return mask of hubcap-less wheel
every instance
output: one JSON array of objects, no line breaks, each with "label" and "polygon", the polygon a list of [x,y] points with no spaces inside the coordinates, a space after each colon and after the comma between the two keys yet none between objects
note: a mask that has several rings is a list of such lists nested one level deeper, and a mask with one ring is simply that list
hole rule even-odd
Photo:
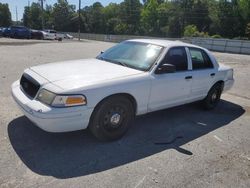
[{"label": "hubcap-less wheel", "polygon": [[119,139],[125,134],[129,127],[130,123],[134,116],[134,108],[132,103],[128,98],[120,96],[115,96],[107,99],[102,102],[97,106],[92,115],[89,127],[91,131],[98,139],[103,140],[109,141]]},{"label": "hubcap-less wheel", "polygon": [[217,102],[218,100],[219,93],[218,90],[215,90],[213,94],[211,96],[211,102],[212,104]]},{"label": "hubcap-less wheel", "polygon": [[[114,131],[122,126],[123,121],[126,117],[125,109],[121,106],[116,106],[111,108],[110,108],[104,116],[104,122],[103,120],[104,128],[108,131]],[[100,124],[102,123],[101,121]]]},{"label": "hubcap-less wheel", "polygon": [[208,93],[207,97],[203,100],[203,104],[206,109],[212,109],[217,106],[218,102],[219,104],[221,94],[222,92],[222,86],[219,84],[217,84],[213,86]]},{"label": "hubcap-less wheel", "polygon": [[217,94],[215,92],[212,96],[212,101],[215,101],[217,97]]},{"label": "hubcap-less wheel", "polygon": [[115,114],[111,116],[110,120],[111,124],[116,126],[117,125],[119,124],[121,117],[121,115],[117,113],[115,113]]}]

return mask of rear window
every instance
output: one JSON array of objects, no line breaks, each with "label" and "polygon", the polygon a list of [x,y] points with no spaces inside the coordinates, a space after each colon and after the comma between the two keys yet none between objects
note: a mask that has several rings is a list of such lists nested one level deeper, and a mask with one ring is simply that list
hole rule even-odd
[{"label": "rear window", "polygon": [[193,70],[202,69],[213,68],[213,64],[212,64],[211,60],[205,51],[197,48],[189,48],[191,57],[192,58],[192,62]]}]

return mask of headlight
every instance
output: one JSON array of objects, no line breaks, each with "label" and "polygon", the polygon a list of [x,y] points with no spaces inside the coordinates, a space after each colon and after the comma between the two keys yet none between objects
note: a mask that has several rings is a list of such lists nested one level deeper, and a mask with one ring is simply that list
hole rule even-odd
[{"label": "headlight", "polygon": [[87,103],[85,96],[81,95],[58,95],[51,92],[47,90],[43,89],[39,92],[39,93],[37,97],[37,101],[38,100],[43,103],[44,103],[53,107],[68,107],[73,106],[86,105]]},{"label": "headlight", "polygon": [[38,99],[39,101],[48,105],[52,105],[51,104],[56,96],[57,95],[47,90],[43,89],[39,92],[39,93],[37,97],[37,101]]}]

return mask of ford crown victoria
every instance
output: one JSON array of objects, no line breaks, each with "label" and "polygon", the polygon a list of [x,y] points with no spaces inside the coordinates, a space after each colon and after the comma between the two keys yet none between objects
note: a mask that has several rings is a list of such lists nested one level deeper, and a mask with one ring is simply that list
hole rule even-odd
[{"label": "ford crown victoria", "polygon": [[177,41],[158,40],[147,39],[129,40],[116,45],[92,59],[78,60],[47,64],[31,67],[25,70],[21,78],[12,84],[12,94],[14,99],[25,115],[35,124],[42,129],[49,132],[63,132],[79,130],[89,128],[94,135],[99,139],[104,140],[114,140],[123,136],[128,129],[131,121],[135,116],[196,101],[201,101],[205,109],[214,109],[219,102],[222,92],[226,91],[231,88],[234,82],[233,74],[233,70],[229,67],[219,64],[215,58],[207,49]]}]

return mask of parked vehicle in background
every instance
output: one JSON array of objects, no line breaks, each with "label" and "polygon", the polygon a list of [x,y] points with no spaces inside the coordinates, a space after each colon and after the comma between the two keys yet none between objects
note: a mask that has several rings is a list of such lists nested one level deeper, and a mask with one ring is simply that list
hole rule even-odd
[{"label": "parked vehicle in background", "polygon": [[44,30],[42,31],[43,37],[43,39],[46,40],[55,40],[56,38],[56,32],[52,30]]},{"label": "parked vehicle in background", "polygon": [[64,34],[57,33],[57,31],[53,30],[45,30],[41,32],[44,34],[43,35],[43,39],[48,40],[58,40],[60,41],[64,38]]},{"label": "parked vehicle in background", "polygon": [[64,34],[64,38],[67,39],[73,39],[74,37],[73,36],[68,34]]},{"label": "parked vehicle in background", "polygon": [[231,88],[234,82],[233,73],[233,69],[229,67],[219,64],[213,55],[206,49],[193,45],[176,41],[145,39],[139,39],[137,40],[128,40],[117,45],[100,54],[97,58],[56,63],[41,65],[26,69],[20,79],[13,83],[12,88],[12,94],[16,102],[20,108],[29,119],[41,128],[50,132],[63,132],[72,131],[89,128],[92,133],[98,138],[102,140],[114,140],[119,138],[125,134],[129,127],[130,123],[134,116],[189,103],[196,101],[201,101],[202,105],[207,109],[212,109],[216,107],[220,100],[221,94]]},{"label": "parked vehicle in background", "polygon": [[13,38],[21,38],[30,39],[31,37],[31,32],[29,28],[22,26],[11,26],[10,29],[10,37]]},{"label": "parked vehicle in background", "polygon": [[31,30],[31,38],[34,39],[43,40],[43,35],[42,31],[36,30]]},{"label": "parked vehicle in background", "polygon": [[5,37],[10,37],[10,28],[3,28],[2,32],[2,36]]},{"label": "parked vehicle in background", "polygon": [[0,37],[1,37],[3,32],[3,28],[1,26],[0,28]]}]

